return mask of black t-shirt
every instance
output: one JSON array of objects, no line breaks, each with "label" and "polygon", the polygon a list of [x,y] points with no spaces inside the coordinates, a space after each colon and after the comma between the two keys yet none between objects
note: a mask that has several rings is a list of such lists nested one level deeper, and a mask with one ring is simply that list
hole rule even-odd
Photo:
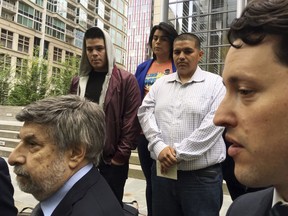
[{"label": "black t-shirt", "polygon": [[102,88],[107,72],[103,72],[91,71],[89,75],[89,77],[86,88],[85,97],[90,100],[94,102],[99,103],[99,99],[101,94]]}]

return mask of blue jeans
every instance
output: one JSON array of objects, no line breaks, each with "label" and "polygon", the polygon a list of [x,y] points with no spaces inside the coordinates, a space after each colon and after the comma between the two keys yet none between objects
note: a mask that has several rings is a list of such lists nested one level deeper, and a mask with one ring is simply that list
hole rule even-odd
[{"label": "blue jeans", "polygon": [[223,202],[222,179],[221,165],[214,165],[210,167],[194,171],[178,171],[178,180],[173,180],[156,176],[156,164],[154,161],[152,168],[152,203],[153,215],[158,216],[218,216]]}]

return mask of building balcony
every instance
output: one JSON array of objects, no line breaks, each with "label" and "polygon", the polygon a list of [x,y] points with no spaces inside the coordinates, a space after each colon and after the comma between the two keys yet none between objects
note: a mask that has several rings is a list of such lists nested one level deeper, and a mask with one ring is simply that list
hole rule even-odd
[{"label": "building balcony", "polygon": [[67,13],[68,13],[73,16],[75,17],[76,16],[76,12],[72,9],[71,8],[67,8]]},{"label": "building balcony", "polygon": [[110,13],[110,12],[105,11],[104,18],[109,21],[111,16]]},{"label": "building balcony", "polygon": [[95,1],[89,0],[88,1],[88,5],[92,6],[94,9],[96,5]]},{"label": "building balcony", "polygon": [[72,31],[66,29],[66,36],[74,38],[75,37],[75,33]]},{"label": "building balcony", "polygon": [[17,10],[16,6],[13,5],[13,4],[3,1],[2,4],[2,8],[7,10],[8,11],[12,12],[16,14]]},{"label": "building balcony", "polygon": [[88,19],[87,22],[87,24],[91,27],[95,26],[95,25],[94,21]]}]

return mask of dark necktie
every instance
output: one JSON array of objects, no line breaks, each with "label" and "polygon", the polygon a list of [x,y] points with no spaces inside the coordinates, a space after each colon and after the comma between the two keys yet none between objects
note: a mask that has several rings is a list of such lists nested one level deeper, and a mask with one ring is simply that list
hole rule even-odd
[{"label": "dark necktie", "polygon": [[285,205],[281,202],[277,202],[270,211],[269,216],[288,216],[288,205]]},{"label": "dark necktie", "polygon": [[44,215],[41,208],[40,204],[37,204],[33,210],[31,214],[31,216],[43,216]]}]

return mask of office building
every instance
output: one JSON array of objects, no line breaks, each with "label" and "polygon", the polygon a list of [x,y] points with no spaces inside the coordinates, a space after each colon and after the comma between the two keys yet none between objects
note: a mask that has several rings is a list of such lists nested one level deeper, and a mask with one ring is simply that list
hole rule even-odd
[{"label": "office building", "polygon": [[154,0],[129,0],[128,15],[128,34],[127,32],[128,39],[127,48],[128,46],[127,66],[127,70],[132,73],[135,73],[138,64],[139,64],[150,58],[151,53],[150,52],[150,48],[148,42],[150,31],[152,27],[153,16]]},{"label": "office building", "polygon": [[38,56],[47,60],[49,69],[49,75],[56,73],[62,67],[60,63],[72,57],[80,57],[84,32],[89,28],[93,26],[101,27],[109,33],[115,46],[116,63],[121,67],[126,68],[126,64],[127,48],[126,44],[127,40],[127,20],[128,0],[119,0],[115,1],[109,0],[21,0],[0,0],[0,71],[6,67],[11,66],[11,77],[20,76],[24,72],[30,59],[34,56]]},{"label": "office building", "polygon": [[229,27],[229,25],[233,19],[237,17],[247,3],[247,0],[187,0],[183,1],[177,0],[169,0],[169,10],[173,12],[168,12],[168,21],[174,24],[179,33],[184,32],[192,32],[201,38],[202,48],[204,51],[204,55],[200,64],[201,68],[218,74],[222,72],[224,63],[224,59],[230,45],[229,45],[226,37]]}]

